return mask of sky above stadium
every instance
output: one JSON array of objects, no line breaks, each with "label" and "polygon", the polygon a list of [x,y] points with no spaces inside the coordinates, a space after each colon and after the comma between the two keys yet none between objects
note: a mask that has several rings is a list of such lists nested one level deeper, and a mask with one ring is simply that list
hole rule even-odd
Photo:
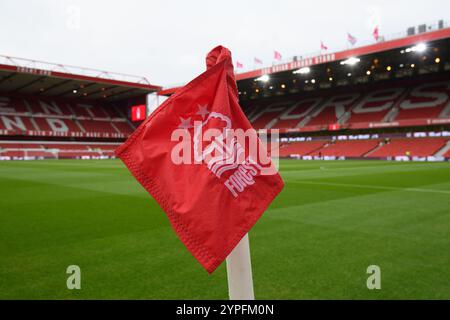
[{"label": "sky above stadium", "polygon": [[316,1],[244,1],[240,0],[212,1],[129,0],[125,1],[101,0],[41,0],[37,1],[23,0],[1,0],[0,5],[0,54],[146,76],[151,83],[167,86],[177,85],[189,81],[206,69],[204,61],[207,52],[219,43],[232,50],[233,58],[243,64],[242,72],[253,68],[255,56],[269,66],[273,61],[274,50],[279,51],[285,60],[297,55],[319,52],[321,40],[328,48],[328,53],[348,48],[347,32],[358,39],[356,46],[374,42],[372,32],[375,25],[379,26],[380,35],[390,36],[405,31],[407,27],[425,23],[436,23],[440,19],[450,22],[450,0],[413,1],[409,0],[339,1],[326,0]]}]

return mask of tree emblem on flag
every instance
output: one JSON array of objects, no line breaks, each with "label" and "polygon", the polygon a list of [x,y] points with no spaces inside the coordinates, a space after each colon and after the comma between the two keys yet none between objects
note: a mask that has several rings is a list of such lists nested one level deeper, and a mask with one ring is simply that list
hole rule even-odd
[{"label": "tree emblem on flag", "polygon": [[[192,144],[185,140],[181,143],[186,144],[183,148],[192,148],[194,163],[199,164],[203,164],[218,178],[226,176],[223,184],[231,193],[236,199],[239,193],[244,191],[246,187],[255,183],[254,177],[262,172],[262,167],[257,161],[260,157],[254,155],[246,154],[246,150],[239,140],[246,142],[245,138],[252,135],[246,132],[242,138],[238,136],[242,131],[235,132],[232,127],[232,120],[227,116],[218,112],[209,112],[206,105],[198,105],[198,111],[194,117],[180,118],[180,123],[176,129],[189,133],[188,136],[192,136]],[[179,152],[173,152],[171,156],[175,157],[179,156]],[[192,163],[184,160],[184,164],[190,165]],[[173,161],[181,164],[178,158]],[[191,118],[195,118],[192,125]],[[270,158],[265,160],[270,163]],[[190,152],[184,153],[190,155]]]}]

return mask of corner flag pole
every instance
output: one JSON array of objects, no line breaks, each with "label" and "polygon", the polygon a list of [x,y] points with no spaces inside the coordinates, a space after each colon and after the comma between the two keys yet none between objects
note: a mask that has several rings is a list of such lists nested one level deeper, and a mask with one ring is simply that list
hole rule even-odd
[{"label": "corner flag pole", "polygon": [[228,256],[226,260],[228,282],[229,296],[230,300],[254,300],[254,296],[252,274],[250,251],[248,234],[246,234]]}]

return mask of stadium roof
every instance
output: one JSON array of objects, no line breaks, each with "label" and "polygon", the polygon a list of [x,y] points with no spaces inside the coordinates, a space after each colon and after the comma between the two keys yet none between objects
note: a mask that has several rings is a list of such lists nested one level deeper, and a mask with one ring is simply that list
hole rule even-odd
[{"label": "stadium roof", "polygon": [[[396,49],[412,46],[418,43],[436,41],[446,39],[450,39],[450,28],[444,28],[389,40],[380,41],[376,43],[333,53],[318,54],[304,57],[300,56],[294,58],[292,61],[275,65],[269,67],[236,74],[236,78],[238,85],[245,80],[253,80],[263,75],[279,74],[293,71],[303,67],[308,67],[316,65],[323,65],[343,60],[357,56],[365,56],[373,54],[381,53]],[[158,92],[159,95],[172,95],[179,87],[172,88],[165,88]]]},{"label": "stadium roof", "polygon": [[73,98],[85,100],[101,100],[107,102],[111,102],[142,97],[149,93],[159,91],[161,87],[151,84],[145,77],[141,77],[125,74],[104,71],[88,68],[84,68],[67,65],[49,63],[41,61],[33,60],[0,55],[0,92],[15,94],[26,94],[62,98]]}]

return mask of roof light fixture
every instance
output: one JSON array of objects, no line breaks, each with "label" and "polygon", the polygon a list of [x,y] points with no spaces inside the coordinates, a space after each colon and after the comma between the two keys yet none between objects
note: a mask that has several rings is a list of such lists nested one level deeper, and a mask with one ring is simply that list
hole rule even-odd
[{"label": "roof light fixture", "polygon": [[351,57],[347,59],[340,62],[341,65],[354,65],[359,62],[360,62],[360,59],[356,57]]}]

